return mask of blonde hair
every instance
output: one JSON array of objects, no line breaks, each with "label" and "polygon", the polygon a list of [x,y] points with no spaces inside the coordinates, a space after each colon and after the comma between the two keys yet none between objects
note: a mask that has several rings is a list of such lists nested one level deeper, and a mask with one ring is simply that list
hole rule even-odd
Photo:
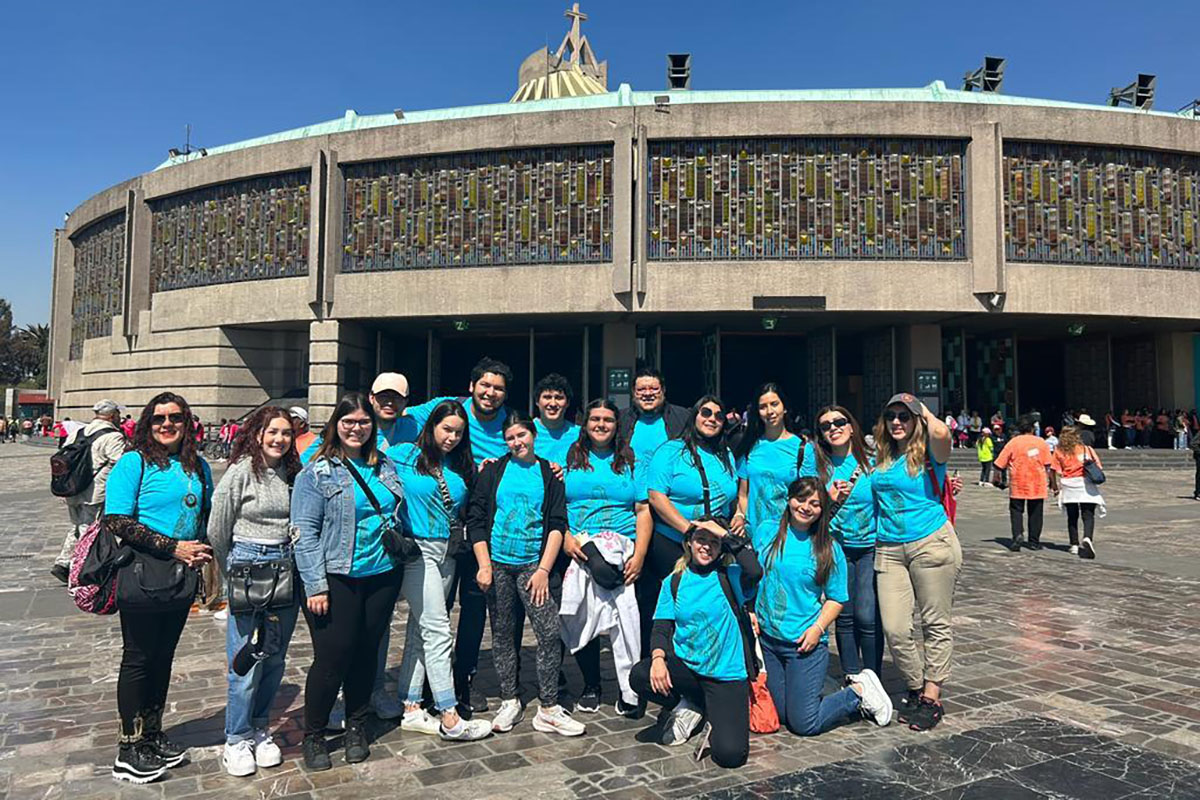
[{"label": "blonde hair", "polygon": [[[675,563],[672,574],[683,573],[692,562],[692,552],[689,540],[689,536],[685,534],[681,556]],[[715,561],[715,565],[719,567],[729,567],[735,560],[729,554],[721,552]],[[696,521],[715,521],[728,532],[729,526],[725,519],[708,515],[703,515]]]},{"label": "blonde hair", "polygon": [[1066,455],[1072,454],[1083,445],[1077,428],[1069,425],[1061,430],[1057,449],[1061,451]]},{"label": "blonde hair", "polygon": [[922,417],[914,415],[914,428],[902,451],[888,430],[882,412],[873,430],[876,449],[876,468],[882,471],[887,470],[893,462],[903,457],[907,458],[906,469],[911,477],[916,477],[925,467],[928,435],[925,421]]}]

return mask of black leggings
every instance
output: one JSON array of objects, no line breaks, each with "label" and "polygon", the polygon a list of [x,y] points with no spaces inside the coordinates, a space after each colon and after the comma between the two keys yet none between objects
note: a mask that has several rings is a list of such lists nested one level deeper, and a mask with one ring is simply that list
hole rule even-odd
[{"label": "black leggings", "polygon": [[1081,515],[1083,519],[1084,538],[1094,539],[1095,504],[1089,503],[1066,503],[1065,506],[1070,544],[1075,546],[1079,545],[1078,524]]},{"label": "black leggings", "polygon": [[749,745],[749,685],[746,680],[720,681],[698,675],[672,653],[667,653],[666,662],[672,686],[671,696],[663,696],[656,693],[650,685],[651,658],[643,659],[631,669],[630,685],[643,702],[652,699],[666,706],[673,705],[682,697],[703,710],[711,728],[710,745],[712,761],[723,768],[741,767],[747,761]]},{"label": "black leggings", "polygon": [[1200,456],[1197,456],[1195,463],[1195,475],[1194,498],[1200,499]]},{"label": "black leggings", "polygon": [[360,578],[328,574],[329,608],[326,614],[317,617],[309,611],[306,602],[302,605],[312,640],[314,658],[306,679],[304,706],[305,735],[324,732],[339,690],[344,692],[346,719],[350,725],[359,726],[365,722],[369,709],[369,700],[374,683],[379,646],[399,594],[403,573],[397,568],[381,574]]},{"label": "black leggings", "polygon": [[652,536],[642,572],[635,584],[635,595],[638,603],[641,628],[641,658],[648,658],[650,654],[650,636],[653,623],[653,616],[664,581],[673,571],[676,563],[683,553],[682,545],[655,531]]},{"label": "black leggings", "polygon": [[118,709],[124,733],[131,736],[134,732],[137,718],[146,716],[146,712],[164,708],[168,691],[174,654],[190,610],[186,604],[176,609],[136,611],[122,610],[120,614],[123,647],[117,689]]}]

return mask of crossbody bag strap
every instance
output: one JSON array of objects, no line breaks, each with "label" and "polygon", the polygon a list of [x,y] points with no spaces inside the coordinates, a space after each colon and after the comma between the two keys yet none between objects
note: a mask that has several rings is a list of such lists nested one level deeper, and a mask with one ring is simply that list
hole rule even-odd
[{"label": "crossbody bag strap", "polygon": [[849,487],[845,496],[841,501],[831,504],[829,519],[836,517],[842,507],[848,499],[852,492],[857,481],[865,472],[862,466],[862,463],[856,460],[856,466],[848,481]]},{"label": "crossbody bag strap", "polygon": [[942,488],[937,479],[935,470],[932,461],[927,461],[927,468],[926,470],[933,488],[935,495],[940,502],[943,498]]},{"label": "crossbody bag strap", "polygon": [[454,503],[447,483],[444,476],[444,465],[436,472],[435,477],[443,506],[449,515],[453,517],[454,507]]},{"label": "crossbody bag strap", "polygon": [[718,567],[717,572],[719,582],[733,614],[743,641],[743,653],[748,679],[753,680],[757,675],[759,668],[755,651],[753,646],[755,639],[746,610],[739,605],[730,580],[726,570]]},{"label": "crossbody bag strap", "polygon": [[364,493],[375,512],[385,523],[388,523],[388,519],[384,513],[378,501],[363,478],[358,473],[351,463],[348,467],[349,472]]},{"label": "crossbody bag strap", "polygon": [[695,463],[701,479],[702,487],[702,498],[705,514],[710,516],[712,515],[710,486],[705,469],[703,465],[701,452],[698,446],[695,451]]}]

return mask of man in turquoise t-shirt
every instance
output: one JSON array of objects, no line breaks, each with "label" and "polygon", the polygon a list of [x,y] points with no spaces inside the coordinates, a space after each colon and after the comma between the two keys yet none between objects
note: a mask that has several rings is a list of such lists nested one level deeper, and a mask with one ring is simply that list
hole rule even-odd
[{"label": "man in turquoise t-shirt", "polygon": [[[376,415],[376,447],[382,452],[387,452],[388,448],[395,444],[406,441],[415,441],[415,437],[405,439],[407,426],[403,424],[403,414],[408,403],[409,385],[406,377],[402,374],[394,372],[384,372],[377,376],[372,385],[369,398]],[[323,437],[318,435],[300,455],[302,464],[307,465],[318,451],[323,441]]]},{"label": "man in turquoise t-shirt", "polygon": [[[473,368],[469,386],[469,397],[462,401],[467,413],[471,448],[476,465],[481,466],[484,461],[500,458],[508,452],[503,437],[503,424],[511,412],[505,405],[508,384],[512,381],[512,372],[505,363],[484,356]],[[398,441],[415,442],[431,412],[441,401],[462,399],[453,395],[434,398],[420,405],[409,407],[400,422],[401,426]]]},{"label": "man in turquoise t-shirt", "polygon": [[647,466],[658,447],[668,440],[678,438],[688,423],[689,409],[666,403],[666,382],[656,369],[645,367],[638,370],[633,384],[631,409],[621,415],[619,426],[621,437],[628,442],[635,455],[637,465]]},{"label": "man in turquoise t-shirt", "polygon": [[535,442],[535,454],[560,467],[565,467],[569,448],[578,440],[579,426],[566,417],[572,398],[571,386],[566,378],[556,373],[550,373],[539,381],[534,390],[535,403],[538,409],[538,416],[535,420],[537,435]]}]

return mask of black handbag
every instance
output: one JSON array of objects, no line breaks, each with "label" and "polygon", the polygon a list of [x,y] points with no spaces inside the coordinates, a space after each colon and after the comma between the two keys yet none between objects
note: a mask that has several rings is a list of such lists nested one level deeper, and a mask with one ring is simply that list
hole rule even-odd
[{"label": "black handbag", "polygon": [[1096,485],[1103,484],[1106,480],[1106,476],[1102,469],[1090,455],[1088,449],[1085,449],[1085,453],[1083,469],[1085,477],[1091,482]]},{"label": "black handbag", "polygon": [[380,533],[381,541],[386,552],[391,556],[403,562],[408,562],[420,557],[420,550],[414,538],[406,533],[394,519],[385,515],[377,500],[365,482],[352,465],[348,465],[348,470],[361,489],[383,523]]},{"label": "black handbag", "polygon": [[235,614],[250,613],[264,609],[279,609],[291,607],[295,602],[294,579],[294,567],[291,557],[262,563],[236,564],[229,568],[227,579],[227,595],[230,611]]},{"label": "black handbag", "polygon": [[199,570],[190,567],[170,556],[165,556],[131,547],[132,559],[120,569],[117,582],[117,605],[120,610],[142,610],[174,608],[192,605],[202,585]]}]

